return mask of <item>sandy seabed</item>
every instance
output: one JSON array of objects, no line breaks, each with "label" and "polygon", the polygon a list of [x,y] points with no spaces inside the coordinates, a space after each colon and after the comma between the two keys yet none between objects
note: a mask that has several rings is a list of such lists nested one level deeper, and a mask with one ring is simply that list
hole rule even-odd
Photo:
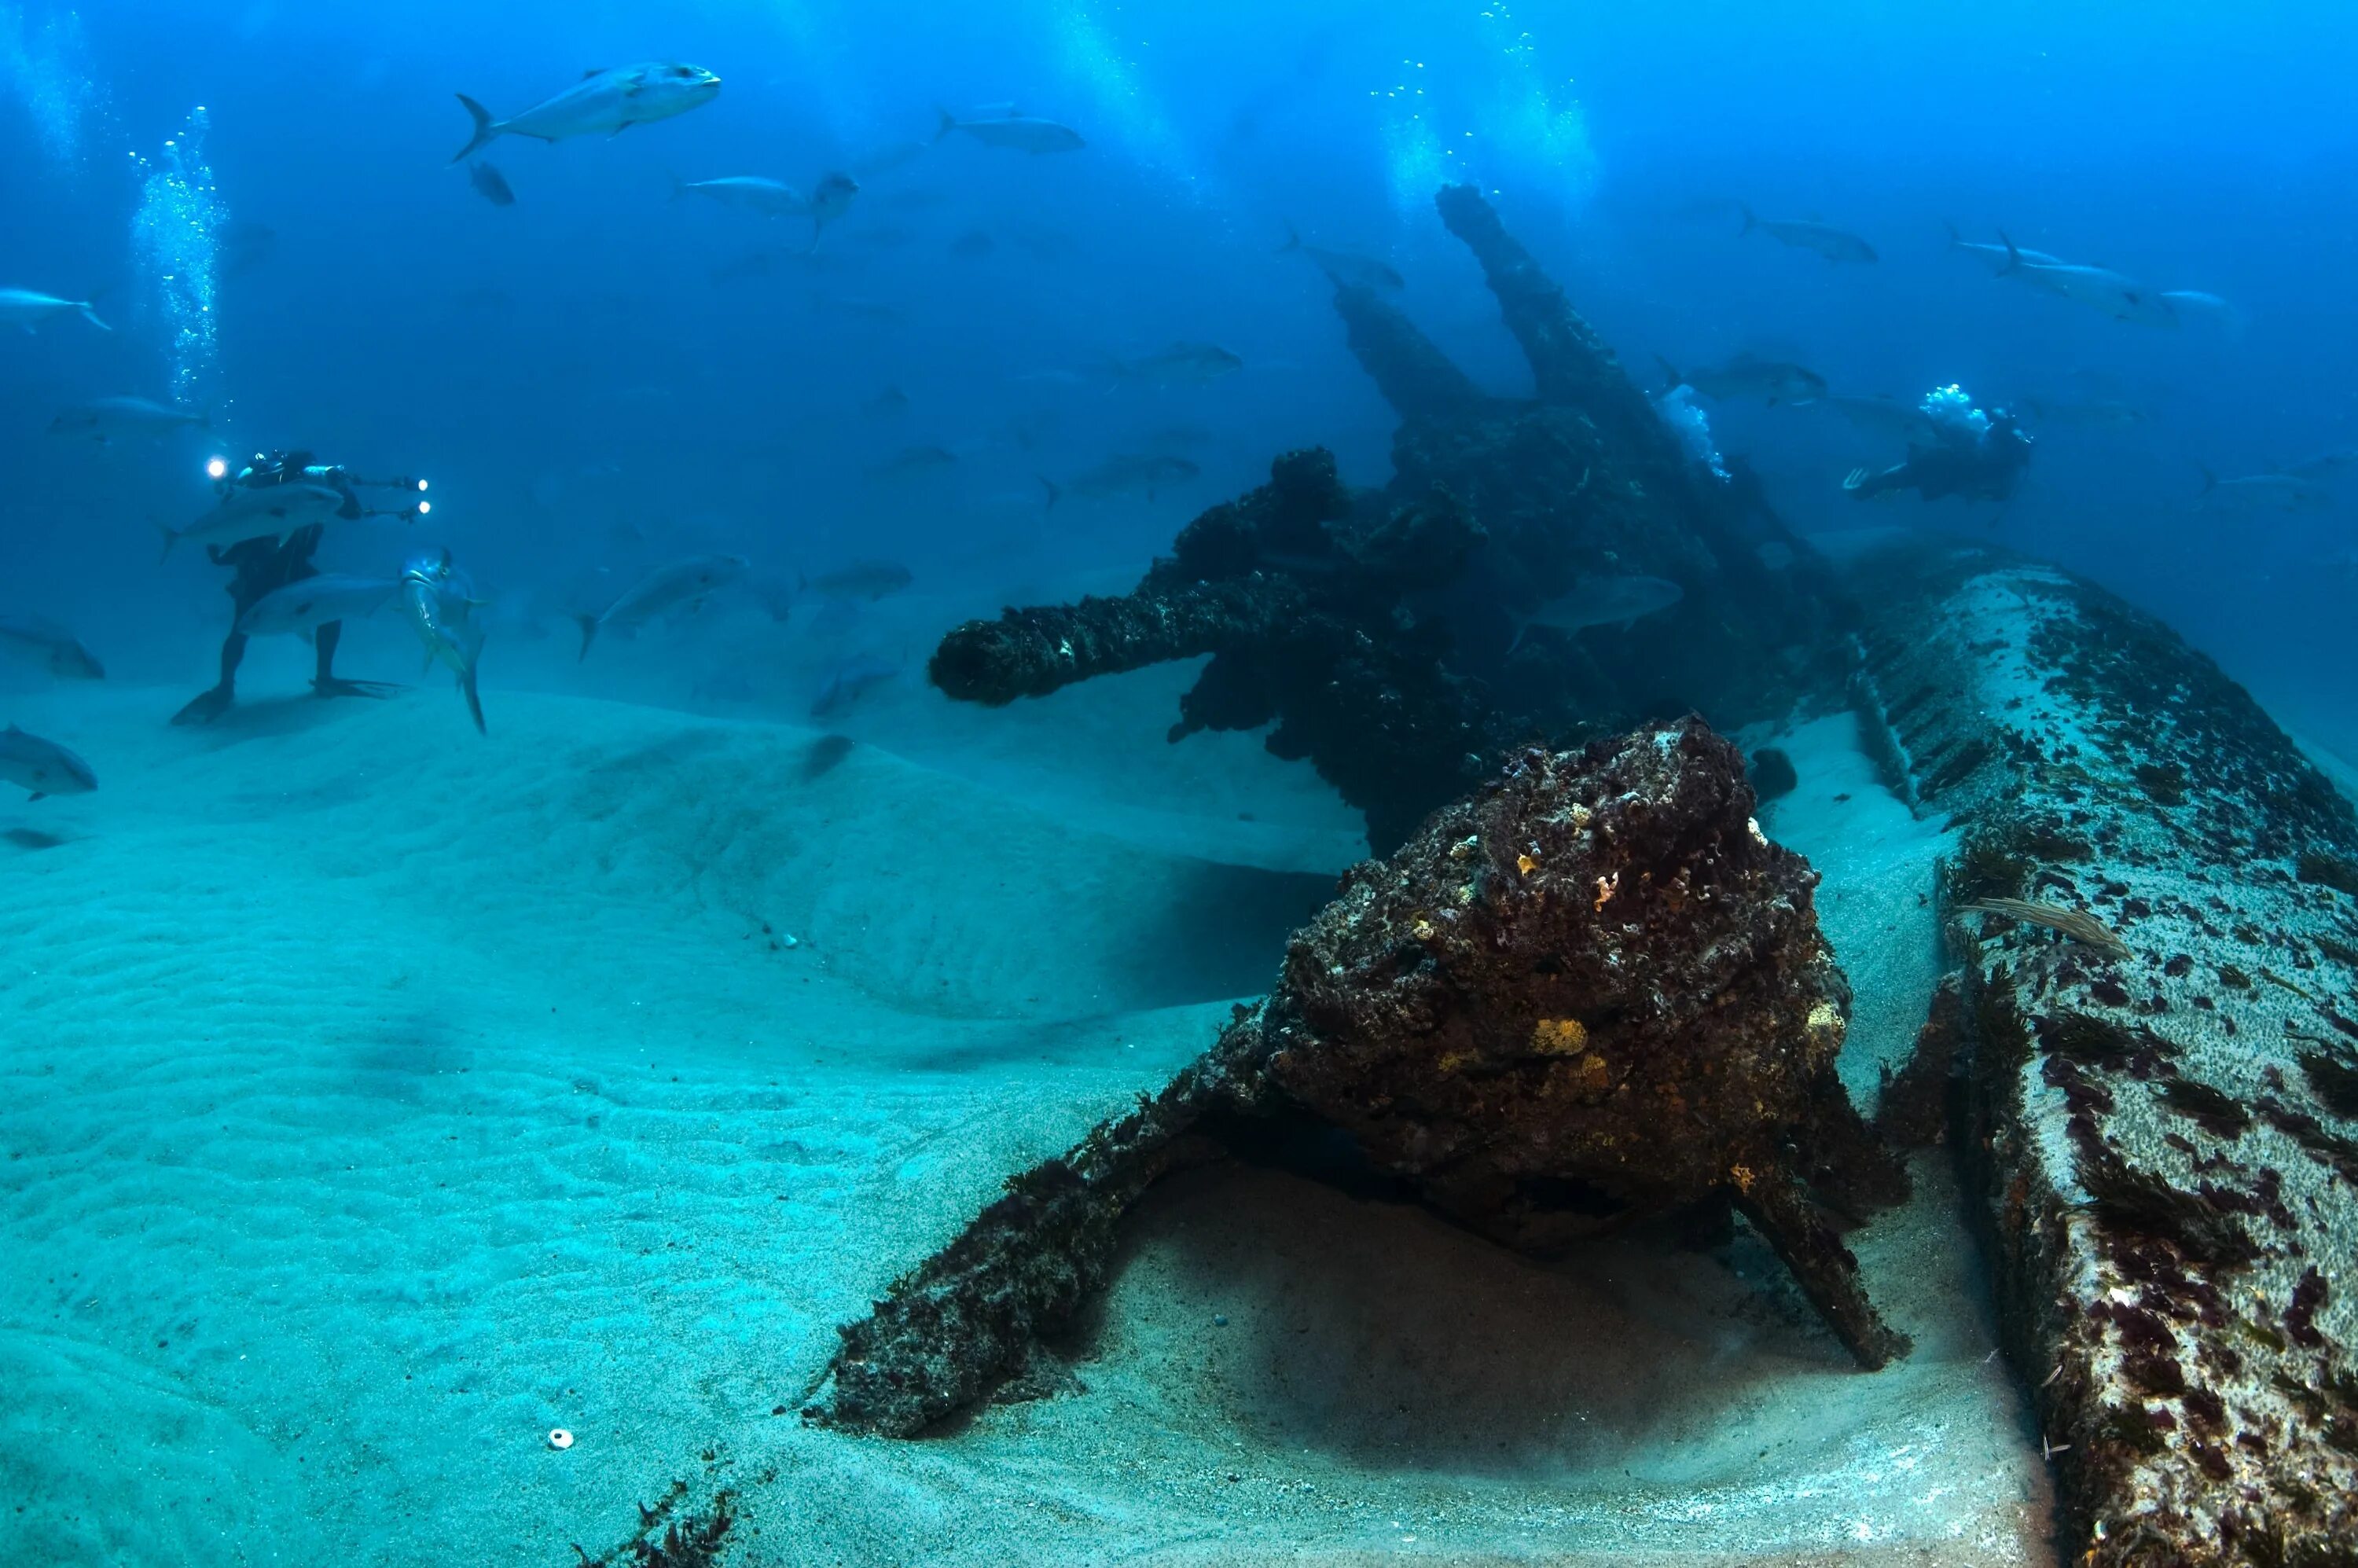
[{"label": "sandy seabed", "polygon": [[[1353,819],[1312,780],[1236,735],[1162,746],[1176,671],[1005,709],[963,767],[957,741],[985,727],[908,681],[849,725],[856,739],[578,697],[491,692],[488,741],[439,686],[383,703],[256,700],[206,732],[162,724],[183,693],[103,690],[12,697],[11,718],[91,757],[102,792],[0,808],[0,1563],[572,1563],[622,1541],[675,1479],[739,1494],[731,1559],[751,1563],[1801,1562],[1990,1564],[2043,1562],[2047,1482],[2015,1388],[1993,1345],[1956,1195],[1937,1157],[1920,1161],[1919,1200],[1854,1238],[1873,1290],[1918,1349],[1883,1375],[1858,1374],[1760,1249],[1689,1254],[1636,1237],[1541,1268],[1425,1217],[1249,1168],[1195,1173],[1149,1198],[1059,1397],[986,1411],[946,1435],[904,1444],[810,1430],[794,1415],[845,1322],[1027,1165],[1164,1077],[1275,971],[1283,936],[1357,850]],[[1881,790],[1841,717],[1784,735],[1803,781],[1763,822],[1826,872],[1820,913],[1859,994],[1844,1074],[1862,1095],[1912,1041],[1939,957],[1926,895],[1942,838]]]}]

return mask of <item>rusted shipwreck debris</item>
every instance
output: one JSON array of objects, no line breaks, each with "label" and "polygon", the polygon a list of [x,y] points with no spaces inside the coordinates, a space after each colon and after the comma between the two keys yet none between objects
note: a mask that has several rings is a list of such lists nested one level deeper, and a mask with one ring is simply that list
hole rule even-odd
[{"label": "rusted shipwreck debris", "polygon": [[[1156,663],[1211,655],[1170,734],[1271,726],[1265,744],[1279,757],[1308,760],[1366,817],[1378,853],[1403,842],[1425,813],[1471,788],[1523,740],[1602,734],[1658,715],[1697,710],[1724,728],[1785,711],[1800,693],[1840,693],[1839,606],[1823,561],[1775,517],[1754,483],[1716,481],[1690,460],[1650,403],[1476,190],[1453,186],[1437,198],[1442,219],[1478,260],[1532,374],[1533,397],[1486,395],[1403,315],[1365,287],[1340,286],[1335,298],[1351,350],[1401,419],[1393,441],[1394,480],[1383,491],[1348,491],[1323,449],[1279,458],[1270,484],[1196,517],[1130,595],[1009,611],[952,630],[931,660],[930,676],[951,697],[996,705]],[[1673,610],[1622,629],[1574,636],[1540,628],[1517,644],[1517,621],[1589,579],[1627,574],[1674,579],[1685,597]]]},{"label": "rusted shipwreck debris", "polygon": [[1025,1173],[951,1245],[901,1280],[868,1319],[846,1327],[827,1398],[808,1413],[831,1424],[903,1434],[921,1430],[1026,1370],[1037,1346],[1102,1282],[1120,1216],[1157,1176],[1289,1117],[1346,1133],[1372,1167],[1398,1177],[1437,1211],[1513,1249],[1543,1256],[1614,1224],[1701,1205],[1733,1204],[1774,1246],[1832,1329],[1866,1368],[1905,1352],[1907,1340],[1880,1321],[1823,1204],[1854,1217],[1903,1195],[1901,1170],[1860,1121],[1833,1072],[1848,998],[1812,913],[1813,871],[1758,832],[1739,753],[1692,719],[1570,752],[1524,752],[1470,797],[1437,814],[1395,855],[1348,872],[1338,897],[1291,942],[1272,996],[1238,1014],[1213,1048],[1130,1115],[1098,1128],[1066,1155]]},{"label": "rusted shipwreck debris", "polygon": [[[1965,826],[1941,891],[1963,968],[1934,1030],[1963,1061],[1962,1149],[1980,1191],[2008,1350],[2028,1387],[2060,1482],[2064,1557],[2093,1568],[2331,1568],[2358,1564],[2358,819],[2242,688],[2142,611],[2052,568],[1982,551],[1933,550],[1888,561],[1861,589],[1877,611],[1864,636],[1859,705],[1902,790]],[[2050,914],[2058,935],[2017,923],[2018,899],[2082,915],[2082,931]]]}]

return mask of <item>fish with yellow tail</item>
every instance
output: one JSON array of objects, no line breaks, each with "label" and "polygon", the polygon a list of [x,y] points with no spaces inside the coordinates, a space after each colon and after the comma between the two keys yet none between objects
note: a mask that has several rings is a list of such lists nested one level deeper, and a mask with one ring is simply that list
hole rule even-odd
[{"label": "fish with yellow tail", "polygon": [[400,586],[403,608],[424,643],[428,667],[437,661],[451,668],[478,732],[488,734],[478,689],[477,666],[485,634],[479,612],[486,602],[476,596],[471,583],[454,564],[447,548],[438,557],[424,557],[411,562],[402,575]]}]

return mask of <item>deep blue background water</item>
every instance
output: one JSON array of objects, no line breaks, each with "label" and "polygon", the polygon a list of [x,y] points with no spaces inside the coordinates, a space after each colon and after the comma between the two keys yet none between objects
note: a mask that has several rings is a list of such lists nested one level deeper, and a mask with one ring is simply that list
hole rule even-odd
[{"label": "deep blue background water", "polygon": [[[2148,416],[2130,429],[2043,428],[2033,481],[2009,508],[1877,507],[1870,515],[2049,554],[2157,608],[2304,725],[2358,746],[2348,680],[2358,557],[2346,474],[2328,508],[2294,514],[2199,508],[2203,470],[2248,474],[2358,441],[2352,416],[2358,29],[2338,7],[1985,4],[1924,14],[1870,4],[1622,8],[1459,4],[576,5],[0,5],[0,284],[100,299],[113,336],[70,319],[0,343],[1,608],[62,616],[130,679],[201,675],[217,634],[219,574],[194,557],[156,567],[152,524],[195,514],[206,455],[300,443],[362,469],[432,474],[436,516],[335,537],[330,565],[387,570],[423,543],[450,543],[503,595],[547,613],[596,603],[633,569],[692,549],[734,548],[779,581],[860,556],[897,556],[927,581],[1013,593],[1068,568],[1141,560],[1195,510],[1256,481],[1277,449],[1324,442],[1360,483],[1383,479],[1390,417],[1348,356],[1316,270],[1275,250],[1287,232],[1387,257],[1410,281],[1403,306],[1488,384],[1511,392],[1522,374],[1474,268],[1431,215],[1436,183],[1475,178],[1641,375],[1754,348],[1801,359],[1844,391],[1908,396],[1957,380],[1985,400],[2103,395]],[[807,264],[777,258],[803,227],[667,196],[670,178],[761,173],[803,185],[882,145],[932,136],[936,105],[1010,103],[1078,128],[1087,150],[1035,159],[953,138],[868,186]],[[726,83],[712,105],[617,138],[491,146],[519,202],[493,209],[448,161],[469,130],[454,91],[514,114],[593,68],[658,57],[708,65]],[[201,103],[215,212],[275,231],[268,258],[216,284],[212,358],[176,351],[157,265],[133,243],[144,184]],[[1949,224],[2232,300],[2244,329],[2143,330],[2021,288],[1945,248]],[[1824,409],[1714,408],[1722,447],[1748,456],[1805,530],[1861,523],[1834,488],[1853,463],[1890,457]],[[47,434],[59,406],[108,393],[168,396],[177,377],[219,423],[214,437],[99,450]],[[1182,427],[1203,477],[1156,500],[1040,508],[1035,474],[1065,476]],[[1180,338],[1217,341],[1245,358],[1243,373],[1202,389],[1104,391],[1098,365]],[[1724,200],[1855,230],[1883,259],[1846,268],[1737,232]],[[867,471],[905,446],[957,452],[944,472],[881,481]],[[898,419],[860,411],[891,385],[912,400]]]}]

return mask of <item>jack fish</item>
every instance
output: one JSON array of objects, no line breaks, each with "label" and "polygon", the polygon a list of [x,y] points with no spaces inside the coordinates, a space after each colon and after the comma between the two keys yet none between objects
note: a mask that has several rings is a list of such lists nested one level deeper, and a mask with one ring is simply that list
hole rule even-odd
[{"label": "jack fish", "polygon": [[34,291],[12,288],[0,288],[0,324],[15,325],[30,334],[41,324],[62,316],[78,312],[92,325],[105,330],[114,330],[97,316],[91,302],[66,300]]},{"label": "jack fish", "polygon": [[1785,220],[1762,220],[1747,205],[1742,208],[1743,221],[1742,233],[1762,232],[1788,246],[1808,250],[1823,256],[1829,264],[1850,263],[1874,264],[1879,259],[1872,246],[1861,237],[1814,221]]},{"label": "jack fish", "polygon": [[30,800],[39,800],[49,795],[90,793],[98,787],[94,773],[84,760],[60,744],[27,733],[12,723],[0,735],[0,780],[28,789]]},{"label": "jack fish", "polygon": [[484,602],[474,596],[471,581],[455,568],[447,548],[438,557],[421,557],[406,568],[399,584],[404,608],[425,645],[428,665],[439,661],[455,671],[459,687],[478,732],[487,734],[477,683],[478,663],[485,634],[480,613]]},{"label": "jack fish", "polygon": [[116,437],[157,437],[180,428],[210,429],[209,414],[191,413],[138,396],[112,396],[68,408],[55,416],[50,427],[51,433],[92,438],[103,444]]},{"label": "jack fish", "polygon": [[345,508],[350,498],[338,489],[307,481],[264,486],[233,488],[218,504],[181,530],[157,525],[165,536],[165,557],[180,540],[228,543],[262,535],[284,535],[313,524],[325,522]]},{"label": "jack fish", "polygon": [[1630,573],[1585,578],[1569,591],[1519,620],[1515,645],[1519,645],[1531,627],[1547,627],[1568,634],[1592,626],[1617,625],[1626,630],[1638,620],[1673,607],[1683,600],[1683,588],[1670,579]]},{"label": "jack fish", "polygon": [[2098,309],[2116,319],[2151,326],[2175,328],[2180,322],[2168,299],[2127,276],[2107,268],[2067,264],[2032,262],[2007,239],[2008,263],[1998,276],[2014,276],[2040,288]]},{"label": "jack fish", "polygon": [[243,636],[292,635],[309,641],[323,624],[370,616],[396,592],[398,581],[338,574],[319,574],[284,585],[255,601],[239,619],[234,629]]},{"label": "jack fish", "polygon": [[583,660],[599,632],[610,629],[626,636],[650,621],[684,607],[692,611],[700,607],[712,593],[736,580],[750,564],[745,558],[730,556],[713,556],[689,558],[659,568],[625,592],[600,615],[578,614],[574,618],[583,633],[579,658]]},{"label": "jack fish", "polygon": [[70,633],[55,623],[38,618],[0,617],[0,651],[41,667],[59,679],[104,679],[105,671],[96,657]]},{"label": "jack fish", "polygon": [[1012,114],[961,119],[945,108],[936,108],[940,122],[935,140],[938,142],[962,130],[985,146],[1037,155],[1078,150],[1087,145],[1081,136],[1070,128],[1049,120]]},{"label": "jack fish", "polygon": [[633,124],[658,121],[683,114],[712,100],[721,88],[719,76],[700,67],[676,62],[648,62],[622,68],[590,70],[572,86],[510,119],[499,120],[466,94],[456,95],[475,122],[472,137],[450,160],[460,162],[500,135],[512,135],[553,142],[570,136],[600,133],[617,135]]}]

